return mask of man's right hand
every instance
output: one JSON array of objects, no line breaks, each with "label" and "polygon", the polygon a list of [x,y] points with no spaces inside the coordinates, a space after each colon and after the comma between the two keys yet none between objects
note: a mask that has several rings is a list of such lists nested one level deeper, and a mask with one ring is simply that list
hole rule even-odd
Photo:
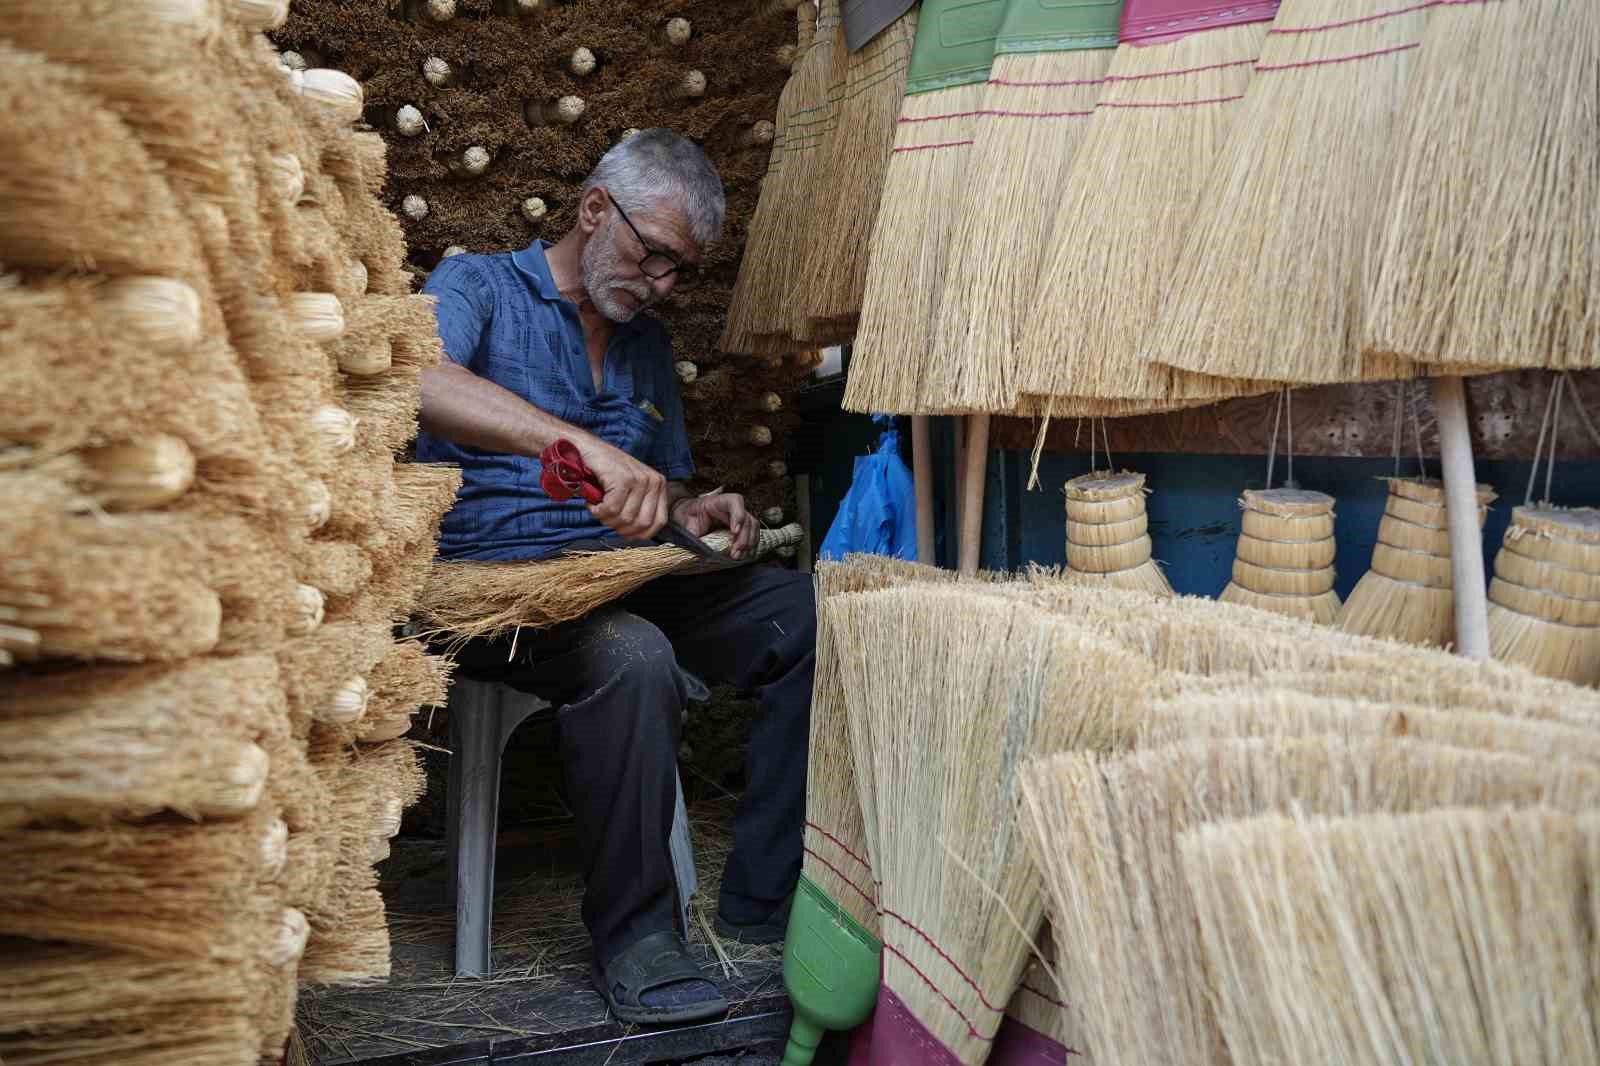
[{"label": "man's right hand", "polygon": [[591,436],[574,441],[587,465],[599,481],[604,491],[603,500],[588,507],[597,519],[622,536],[632,539],[649,539],[669,521],[667,480],[660,472],[619,449]]}]

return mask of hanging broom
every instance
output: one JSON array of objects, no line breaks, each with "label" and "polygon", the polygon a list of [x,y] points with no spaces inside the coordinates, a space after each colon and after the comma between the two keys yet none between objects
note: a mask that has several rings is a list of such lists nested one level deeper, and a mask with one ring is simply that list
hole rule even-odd
[{"label": "hanging broom", "polygon": [[[1443,484],[1433,479],[1388,478],[1389,494],[1373,553],[1371,567],[1352,590],[1339,617],[1339,627],[1351,633],[1447,647],[1454,641],[1455,625],[1450,549]],[[1480,529],[1496,494],[1488,485],[1477,487]]]},{"label": "hanging broom", "polygon": [[995,45],[995,56],[976,122],[966,187],[983,192],[951,224],[944,298],[937,305],[919,409],[934,411],[1011,411],[1016,405],[1018,386],[1013,355],[1024,323],[1037,309],[1039,271],[1055,240],[1077,241],[1076,220],[1057,215],[1056,208],[1104,82],[1116,44],[1122,0],[1062,5],[1032,0],[1010,0]]},{"label": "hanging broom", "polygon": [[1517,507],[1495,560],[1494,575],[1489,587],[1489,620],[1491,645],[1495,658],[1527,667],[1538,674],[1586,685],[1600,685],[1600,510],[1585,508],[1567,510],[1546,505]]},{"label": "hanging broom", "polygon": [[1523,0],[1517,3],[1447,3],[1433,6],[1409,93],[1397,112],[1402,117],[1391,180],[1384,186],[1369,258],[1363,340],[1366,349],[1460,370],[1512,367],[1584,368],[1600,363],[1600,241],[1589,222],[1600,208],[1594,175],[1600,167],[1600,143],[1595,120],[1600,110],[1600,40],[1591,8],[1554,0]]},{"label": "hanging broom", "polygon": [[1097,582],[1169,596],[1173,589],[1152,557],[1144,497],[1146,491],[1144,474],[1106,471],[1080,475],[1067,482],[1067,571],[1070,579],[1086,583]]},{"label": "hanging broom", "polygon": [[1081,999],[1089,1050],[1097,1059],[1127,1064],[1170,1061],[1229,1063],[1229,1043],[1215,1016],[1193,897],[1186,889],[1177,849],[1180,834],[1203,823],[1301,809],[1310,814],[1334,815],[1412,811],[1444,806],[1546,805],[1573,813],[1591,806],[1600,792],[1600,774],[1592,767],[1402,741],[1346,742],[1328,737],[1297,740],[1204,741],[1166,747],[1111,760],[1069,754],[1031,761],[1023,770],[1024,821],[1032,853],[1049,887],[1052,923],[1063,939],[1086,949],[1065,953],[1062,980]]},{"label": "hanging broom", "polygon": [[1545,1064],[1594,1061],[1600,1051],[1589,1006],[1594,946],[1588,876],[1592,867],[1578,819],[1550,810],[1503,812],[1465,810],[1339,818],[1265,817],[1198,828],[1181,836],[1182,870],[1196,904],[1223,1030],[1237,1062],[1491,1062],[1513,1049],[1517,1062]]},{"label": "hanging broom", "polygon": [[[841,344],[853,338],[859,317],[868,267],[867,249],[878,209],[907,80],[917,19],[914,8],[888,25],[857,50],[850,52],[842,83],[837,88],[837,119],[823,149],[825,172],[816,176],[816,188],[826,188],[831,209],[815,214],[798,277],[808,279],[801,305],[805,322],[801,336],[812,345]],[[840,30],[848,36],[850,19],[848,6]],[[844,43],[835,41],[835,56],[844,55]]]},{"label": "hanging broom", "polygon": [[834,596],[822,606],[837,641],[848,715],[873,717],[872,734],[884,741],[871,751],[874,788],[877,850],[871,856],[883,919],[884,971],[871,1042],[874,1063],[981,1063],[988,1057],[1008,999],[1028,959],[1027,936],[1039,926],[1042,902],[1036,879],[1019,852],[1013,819],[1015,774],[1027,753],[1072,749],[1102,750],[1127,744],[1126,708],[1154,673],[1136,657],[1027,605],[955,587],[922,586]]},{"label": "hanging broom", "polygon": [[1313,383],[1403,377],[1404,365],[1388,359],[1363,360],[1359,347],[1361,262],[1394,145],[1399,109],[1426,21],[1429,3],[1394,4],[1387,0],[1284,0],[1268,34],[1226,146],[1217,158],[1183,242],[1183,248],[1160,312],[1139,347],[1155,363],[1219,377]]},{"label": "hanging broom", "polygon": [[921,7],[904,101],[869,246],[867,276],[844,402],[846,409],[863,412],[911,412],[918,408],[924,361],[934,339],[934,320],[949,259],[952,220],[967,202],[970,154],[1003,9],[1000,4],[972,5],[955,0],[926,0]]},{"label": "hanging broom", "polygon": [[[1139,344],[1159,308],[1182,246],[1179,235],[1200,205],[1201,190],[1232,131],[1270,20],[1279,6],[1274,2],[1199,4],[1173,15],[1163,0],[1128,0],[1124,9],[1117,51],[1074,163],[1064,182],[1051,231],[1058,236],[1041,261],[1036,292],[1049,294],[1022,323],[1015,357],[1017,387],[1038,397],[1132,398],[1153,404],[1173,394],[1173,371],[1146,362]],[[1227,381],[1180,374],[1183,395],[1199,398],[1229,394]],[[1069,413],[1057,400],[1055,414]]]},{"label": "hanging broom", "polygon": [[1219,597],[1224,602],[1236,603],[1323,624],[1331,624],[1337,619],[1341,603],[1333,589],[1335,552],[1333,498],[1321,492],[1286,488],[1244,491],[1240,500],[1243,517],[1232,578]]}]

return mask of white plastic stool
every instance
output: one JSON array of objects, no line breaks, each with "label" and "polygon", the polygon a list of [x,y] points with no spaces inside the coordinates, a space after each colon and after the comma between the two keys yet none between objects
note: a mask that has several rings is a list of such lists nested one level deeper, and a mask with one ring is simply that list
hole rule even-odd
[{"label": "white plastic stool", "polygon": [[[456,903],[455,970],[458,977],[482,977],[491,973],[490,943],[501,762],[504,748],[512,732],[530,716],[551,706],[546,702],[499,683],[477,681],[458,676],[451,686],[448,701],[452,751],[448,779],[448,828],[449,883]],[[679,915],[683,930],[688,931],[688,902],[698,887],[681,780],[669,842],[677,889]]]}]

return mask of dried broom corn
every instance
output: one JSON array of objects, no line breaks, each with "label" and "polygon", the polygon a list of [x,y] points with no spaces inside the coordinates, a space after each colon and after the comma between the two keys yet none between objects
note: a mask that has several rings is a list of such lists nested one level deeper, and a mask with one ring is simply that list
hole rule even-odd
[{"label": "dried broom corn", "polygon": [[106,667],[0,675],[0,828],[43,817],[97,823],[113,817],[138,817],[169,809],[193,818],[236,818],[254,809],[264,795],[269,771],[269,753],[258,744],[272,719],[285,713],[276,661],[269,655],[227,658],[198,657],[173,666]]},{"label": "dried broom corn", "polygon": [[407,367],[395,367],[387,373],[369,376],[345,378],[341,401],[372,440],[372,446],[391,452],[401,451],[416,436],[418,413],[421,401],[420,371]]},{"label": "dried broom corn", "polygon": [[1062,979],[1070,995],[1081,998],[1087,1039],[1097,1058],[1114,1063],[1229,1061],[1211,1001],[1194,905],[1179,867],[1178,836],[1201,823],[1286,811],[1297,804],[1309,814],[1398,813],[1447,806],[1547,805],[1571,812],[1591,807],[1600,795],[1600,773],[1578,762],[1551,765],[1521,756],[1479,752],[1401,740],[1357,742],[1321,737],[1304,739],[1202,741],[1162,747],[1110,760],[1070,754],[1032,761],[1022,769],[1023,819],[1032,853],[1048,884],[1051,922],[1065,941],[1095,945],[1095,950],[1064,953]]},{"label": "dried broom corn", "polygon": [[392,639],[388,625],[335,622],[324,625],[316,634],[284,643],[276,650],[281,680],[291,713],[309,721],[349,719],[348,705],[336,705],[340,692],[351,692],[353,683],[359,680],[361,689],[365,692],[365,678],[386,653]]}]

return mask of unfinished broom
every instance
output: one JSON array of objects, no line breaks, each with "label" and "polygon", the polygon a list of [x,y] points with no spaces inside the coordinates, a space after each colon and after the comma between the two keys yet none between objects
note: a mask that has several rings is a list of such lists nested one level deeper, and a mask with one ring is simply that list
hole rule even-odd
[{"label": "unfinished broom", "polygon": [[[1379,528],[1370,569],[1351,591],[1337,622],[1347,632],[1400,640],[1408,643],[1448,647],[1454,642],[1455,622],[1449,540],[1443,484],[1427,478],[1406,479],[1389,477],[1389,494]],[[1496,494],[1488,485],[1477,486],[1480,529]]]},{"label": "unfinished broom", "polygon": [[1039,397],[1126,398],[1155,402],[1176,394],[1199,398],[1229,394],[1228,382],[1178,373],[1145,361],[1139,345],[1159,308],[1183,244],[1172,236],[1188,225],[1218,154],[1231,134],[1276,2],[1194,4],[1178,17],[1160,0],[1127,0],[1117,50],[1078,153],[1064,182],[1050,231],[1058,237],[1041,261],[1036,292],[1048,294],[1022,322],[1015,356],[1017,389]]},{"label": "unfinished broom", "polygon": [[[1139,347],[1155,363],[1220,377],[1312,383],[1402,377],[1405,365],[1384,358],[1362,359],[1359,341],[1362,262],[1398,125],[1396,100],[1403,97],[1431,4],[1395,5],[1385,0],[1284,0],[1267,36],[1229,137],[1205,184],[1161,309]],[[1296,314],[1279,314],[1283,306],[1296,306]]]},{"label": "unfinished broom", "polygon": [[1144,497],[1146,492],[1144,475],[1131,472],[1098,471],[1072,478],[1066,485],[1067,533],[1067,579],[1084,583],[1098,583],[1170,596],[1173,590],[1156,562],[1152,559]]},{"label": "unfinished broom", "polygon": [[1265,817],[1201,827],[1183,834],[1179,843],[1185,880],[1194,899],[1215,984],[1219,1018],[1236,1063],[1305,1062],[1490,1062],[1516,1047],[1516,1061],[1542,1064],[1593,1061],[1600,1053],[1589,1005],[1593,944],[1585,841],[1575,818],[1551,810],[1504,812],[1450,810],[1341,818]]},{"label": "unfinished broom", "polygon": [[1566,510],[1545,505],[1516,507],[1495,563],[1490,589],[1489,624],[1492,653],[1498,659],[1524,666],[1538,674],[1586,685],[1600,685],[1600,511],[1590,508]]},{"label": "unfinished broom", "polygon": [[884,741],[871,751],[877,806],[873,861],[883,919],[884,971],[871,1044],[874,1062],[979,1063],[987,1058],[1009,997],[1028,958],[1028,936],[1038,928],[1042,903],[1037,882],[1019,851],[1012,815],[1018,762],[1030,752],[1075,749],[1102,750],[1126,745],[1130,702],[1154,676],[1147,663],[1027,604],[956,587],[920,586],[833,596],[822,605],[837,642],[848,715],[873,717],[872,734]]},{"label": "unfinished broom", "polygon": [[995,43],[995,56],[974,127],[967,187],[985,191],[951,225],[945,288],[949,296],[938,301],[920,396],[921,411],[1009,411],[1016,407],[1018,385],[1014,354],[1025,322],[1036,310],[1039,272],[1053,240],[1077,241],[1077,219],[1058,216],[1055,210],[1092,115],[1116,46],[1121,0],[1063,6],[1032,0],[1010,0]]},{"label": "unfinished broom", "polygon": [[1583,220],[1595,218],[1600,148],[1596,117],[1600,112],[1600,36],[1590,9],[1553,0],[1434,4],[1402,115],[1391,176],[1383,190],[1368,261],[1363,343],[1367,350],[1460,370],[1513,367],[1584,368],[1600,363],[1600,239]]},{"label": "unfinished broom", "polygon": [[1594,804],[1600,779],[1593,767],[1403,741],[1347,742],[1329,737],[1298,740],[1198,741],[1107,760],[1072,753],[1028,762],[1023,771],[1024,822],[1033,855],[1049,887],[1052,923],[1065,939],[1095,948],[1066,953],[1061,979],[1085,1003],[1082,1015],[1090,1050],[1099,1059],[1128,1064],[1167,1061],[1228,1063],[1230,1047],[1207,993],[1206,956],[1178,855],[1178,836],[1201,823],[1300,809],[1309,814],[1401,813],[1446,806],[1546,805],[1572,813]]},{"label": "unfinished broom", "polygon": [[955,0],[925,0],[920,11],[903,105],[868,248],[868,265],[860,318],[844,400],[846,409],[863,412],[912,412],[919,406],[924,361],[934,339],[934,322],[949,261],[951,222],[964,202],[971,148],[1003,10],[999,3],[974,7]]},{"label": "unfinished broom", "polygon": [[1341,602],[1333,589],[1335,552],[1333,498],[1320,492],[1286,488],[1244,491],[1239,502],[1244,516],[1231,580],[1219,597],[1224,602],[1236,603],[1317,623],[1332,624],[1338,617]]}]

